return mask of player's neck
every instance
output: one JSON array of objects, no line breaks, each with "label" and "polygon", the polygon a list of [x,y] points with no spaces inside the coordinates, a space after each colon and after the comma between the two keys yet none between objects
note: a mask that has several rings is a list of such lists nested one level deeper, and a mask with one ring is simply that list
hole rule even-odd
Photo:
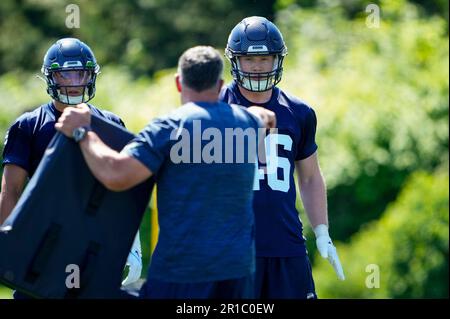
[{"label": "player's neck", "polygon": [[260,92],[256,92],[250,91],[240,86],[238,86],[238,88],[243,96],[250,102],[258,104],[263,104],[268,102],[271,98],[273,89],[267,90],[269,91]]},{"label": "player's neck", "polygon": [[69,106],[69,105],[61,103],[61,102],[54,100],[53,99],[53,104],[55,107],[59,112],[63,112],[65,108]]}]

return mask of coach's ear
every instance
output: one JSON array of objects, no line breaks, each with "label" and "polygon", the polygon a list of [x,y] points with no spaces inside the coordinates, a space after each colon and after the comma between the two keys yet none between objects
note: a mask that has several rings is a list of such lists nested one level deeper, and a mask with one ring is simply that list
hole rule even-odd
[{"label": "coach's ear", "polygon": [[175,80],[177,89],[180,94],[182,90],[181,82],[181,78],[180,74],[176,73],[178,74],[175,74]]},{"label": "coach's ear", "polygon": [[224,83],[224,80],[222,79],[220,79],[217,84],[218,92],[220,93],[222,87]]}]

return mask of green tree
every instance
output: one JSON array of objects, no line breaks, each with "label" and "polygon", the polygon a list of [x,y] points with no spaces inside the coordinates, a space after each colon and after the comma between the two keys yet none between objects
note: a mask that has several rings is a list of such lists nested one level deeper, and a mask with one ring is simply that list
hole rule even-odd
[{"label": "green tree", "polygon": [[379,28],[368,28],[364,17],[352,20],[345,19],[340,8],[325,8],[309,10],[292,7],[279,12],[276,20],[285,36],[289,51],[281,86],[312,105],[318,114],[318,132],[319,158],[328,186],[329,210],[332,237],[337,240],[347,240],[366,223],[379,217],[389,203],[395,200],[407,177],[417,169],[431,171],[448,160],[448,40],[445,21],[439,17],[425,18],[420,16],[416,7],[404,1],[388,2],[380,3],[383,17]]},{"label": "green tree", "polygon": [[[330,265],[324,260],[318,257],[313,272],[319,297],[326,298],[448,298],[449,293],[448,278],[449,238],[449,185],[448,170],[442,170],[432,175],[424,172],[414,173],[409,179],[398,198],[393,204],[389,205],[386,211],[380,219],[369,224],[360,232],[353,236],[349,244],[337,246],[346,274],[346,281],[342,282],[338,281]],[[366,284],[375,273],[368,265],[376,265],[379,269],[379,288],[369,288]]]},{"label": "green tree", "polygon": [[[152,75],[155,71],[175,66],[179,55],[189,47],[200,44],[205,44],[221,47],[225,46],[228,34],[232,27],[247,15],[261,15],[273,18],[273,7],[275,0],[255,0],[251,1],[225,0],[210,1],[206,0],[183,1],[171,0],[142,0],[120,1],[109,0],[99,1],[77,0],[49,0],[45,1],[33,0],[5,0],[0,2],[0,27],[2,31],[0,38],[0,73],[19,69],[38,70],[45,52],[49,45],[57,39],[66,36],[78,37],[89,45],[94,50],[101,66],[109,63],[123,65],[130,69],[133,76]],[[78,5],[80,13],[80,28],[67,28],[65,23],[68,15],[65,8],[70,4]]]}]

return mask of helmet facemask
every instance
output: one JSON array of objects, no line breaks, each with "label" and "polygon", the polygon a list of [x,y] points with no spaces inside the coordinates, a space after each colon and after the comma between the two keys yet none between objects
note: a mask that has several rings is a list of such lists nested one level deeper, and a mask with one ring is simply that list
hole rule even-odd
[{"label": "helmet facemask", "polygon": [[100,66],[94,61],[89,60],[85,63],[79,60],[66,60],[62,66],[56,61],[52,63],[44,60],[44,64],[41,69],[42,74],[45,76],[45,80],[47,84],[47,93],[55,100],[61,103],[69,105],[74,105],[90,101],[95,95],[96,90],[95,85],[97,76],[100,72]]},{"label": "helmet facemask", "polygon": [[67,70],[58,70],[49,72],[46,76],[48,85],[49,94],[56,100],[64,104],[70,105],[74,105],[87,102],[93,98],[95,94],[95,86],[96,74],[93,70],[81,69],[69,69]]},{"label": "helmet facemask", "polygon": [[282,71],[283,71],[282,64],[284,56],[280,55],[274,55],[274,60],[272,70],[269,72],[245,72],[243,71],[239,60],[239,56],[233,56],[230,60],[232,67],[231,73],[238,84],[244,88],[249,91],[256,92],[262,92],[267,91],[271,89],[281,81]]}]

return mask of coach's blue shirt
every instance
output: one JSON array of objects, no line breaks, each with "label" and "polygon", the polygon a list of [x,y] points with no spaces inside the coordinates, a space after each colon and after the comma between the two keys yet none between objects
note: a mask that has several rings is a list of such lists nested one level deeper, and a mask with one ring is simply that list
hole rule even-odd
[{"label": "coach's blue shirt", "polygon": [[[154,120],[139,133],[137,138],[125,147],[126,152],[140,161],[156,175],[157,191],[157,201],[160,231],[157,245],[154,252],[147,277],[167,282],[183,283],[213,281],[244,277],[254,272],[254,216],[252,208],[254,174],[256,165],[247,160],[243,163],[225,163],[225,146],[225,142],[220,142],[214,152],[223,153],[210,163],[205,163],[205,156],[199,157],[199,151],[204,155],[212,151],[207,145],[213,140],[226,136],[225,128],[257,129],[259,122],[243,108],[222,103],[188,103],[179,108],[166,117]],[[185,138],[187,148],[182,150],[177,146]],[[204,138],[197,144],[200,135]],[[184,160],[179,159],[180,154],[184,156]]]},{"label": "coach's blue shirt", "polygon": [[[295,206],[296,198],[296,191],[294,177],[295,161],[302,160],[312,155],[318,149],[315,141],[316,123],[315,111],[303,102],[275,87],[270,100],[266,103],[260,105],[274,112],[277,118],[278,134],[270,134],[265,138],[266,146],[273,145],[277,150],[278,155],[274,154],[268,156],[274,162],[274,168],[265,174],[261,162],[256,177],[254,201],[256,240],[256,257],[279,257],[302,256],[306,254],[305,241],[302,232],[302,224]],[[251,105],[258,105],[247,100],[240,92],[235,81],[228,86],[223,88],[220,95],[220,100],[229,103],[234,103],[247,107]]]},{"label": "coach's blue shirt", "polygon": [[[3,153],[3,158],[2,165],[13,164],[21,167],[27,171],[30,178],[31,178],[44,154],[46,148],[56,132],[54,125],[62,113],[57,110],[52,102],[40,106],[35,109],[20,116],[12,125],[6,134]],[[100,110],[92,105],[88,104],[92,113],[106,119],[110,120],[124,127],[124,125],[121,119],[111,112]]]}]

